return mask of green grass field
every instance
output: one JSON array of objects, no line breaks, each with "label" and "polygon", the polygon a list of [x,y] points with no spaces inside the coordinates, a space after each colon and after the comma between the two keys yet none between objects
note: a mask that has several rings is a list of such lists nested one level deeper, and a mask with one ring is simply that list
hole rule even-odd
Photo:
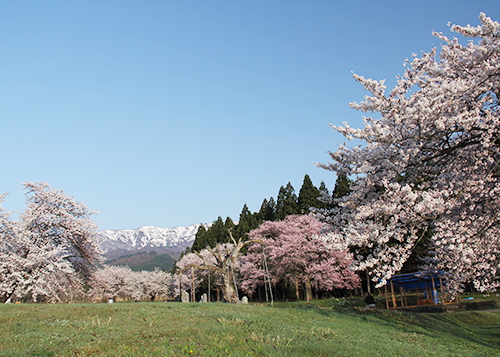
[{"label": "green grass field", "polygon": [[158,302],[99,304],[9,304],[0,306],[0,319],[2,330],[0,337],[0,356],[7,356],[500,356],[500,312],[460,312],[436,314],[407,313],[383,310],[369,311],[353,308],[351,301],[331,299],[311,303],[278,303],[273,307],[255,304],[245,305]]}]

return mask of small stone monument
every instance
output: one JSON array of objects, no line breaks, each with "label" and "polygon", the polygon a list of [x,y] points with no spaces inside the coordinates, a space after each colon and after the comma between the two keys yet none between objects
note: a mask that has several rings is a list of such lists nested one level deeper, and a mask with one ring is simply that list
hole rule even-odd
[{"label": "small stone monument", "polygon": [[189,303],[190,301],[190,296],[188,292],[184,290],[183,290],[181,295],[181,299],[182,303]]},{"label": "small stone monument", "polygon": [[207,300],[207,295],[205,292],[201,297],[200,303],[207,303],[208,299]]},{"label": "small stone monument", "polygon": [[241,300],[241,303],[244,304],[248,304],[248,298],[245,296],[243,296]]}]

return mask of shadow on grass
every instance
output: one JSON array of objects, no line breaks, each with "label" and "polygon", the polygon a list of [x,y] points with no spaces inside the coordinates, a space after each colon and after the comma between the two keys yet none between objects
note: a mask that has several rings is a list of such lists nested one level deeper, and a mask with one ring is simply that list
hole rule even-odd
[{"label": "shadow on grass", "polygon": [[477,344],[500,350],[500,312],[472,311],[440,312],[433,313],[431,312],[423,313],[382,309],[378,310],[364,310],[356,300],[351,301],[338,301],[314,302],[310,303],[300,302],[280,305],[280,307],[290,307],[304,309],[325,316],[345,315],[363,321],[367,321],[386,326],[390,326],[404,332],[423,334],[431,338],[452,340]]}]

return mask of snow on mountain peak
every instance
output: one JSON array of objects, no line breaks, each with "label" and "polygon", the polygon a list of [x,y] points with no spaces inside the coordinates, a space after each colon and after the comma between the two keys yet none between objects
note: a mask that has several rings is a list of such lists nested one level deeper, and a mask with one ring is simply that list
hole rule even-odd
[{"label": "snow on mountain peak", "polygon": [[[115,250],[135,250],[145,248],[163,248],[167,249],[184,250],[187,246],[191,246],[194,241],[196,233],[201,224],[196,224],[185,227],[163,228],[151,226],[145,226],[132,230],[128,229],[120,230],[105,230],[98,232],[99,240],[101,246],[105,253]],[[209,227],[205,223],[204,227]]]}]

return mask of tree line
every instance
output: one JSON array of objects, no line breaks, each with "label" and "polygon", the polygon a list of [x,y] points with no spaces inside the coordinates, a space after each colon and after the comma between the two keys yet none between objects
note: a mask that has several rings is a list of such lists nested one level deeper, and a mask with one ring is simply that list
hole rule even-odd
[{"label": "tree line", "polygon": [[185,252],[199,251],[207,246],[214,248],[217,243],[226,243],[230,242],[229,231],[231,231],[235,239],[247,240],[247,234],[252,230],[258,228],[264,221],[280,221],[291,215],[309,214],[313,208],[324,209],[332,208],[331,197],[338,198],[348,193],[349,189],[350,179],[345,175],[340,175],[337,179],[334,189],[331,196],[326,184],[322,181],[319,187],[315,187],[307,173],[304,177],[302,185],[297,196],[294,188],[289,181],[286,186],[280,186],[276,200],[272,197],[264,199],[262,203],[259,211],[252,213],[245,203],[239,217],[237,224],[228,216],[224,221],[220,215],[208,229],[201,225],[196,234],[192,247]]}]

